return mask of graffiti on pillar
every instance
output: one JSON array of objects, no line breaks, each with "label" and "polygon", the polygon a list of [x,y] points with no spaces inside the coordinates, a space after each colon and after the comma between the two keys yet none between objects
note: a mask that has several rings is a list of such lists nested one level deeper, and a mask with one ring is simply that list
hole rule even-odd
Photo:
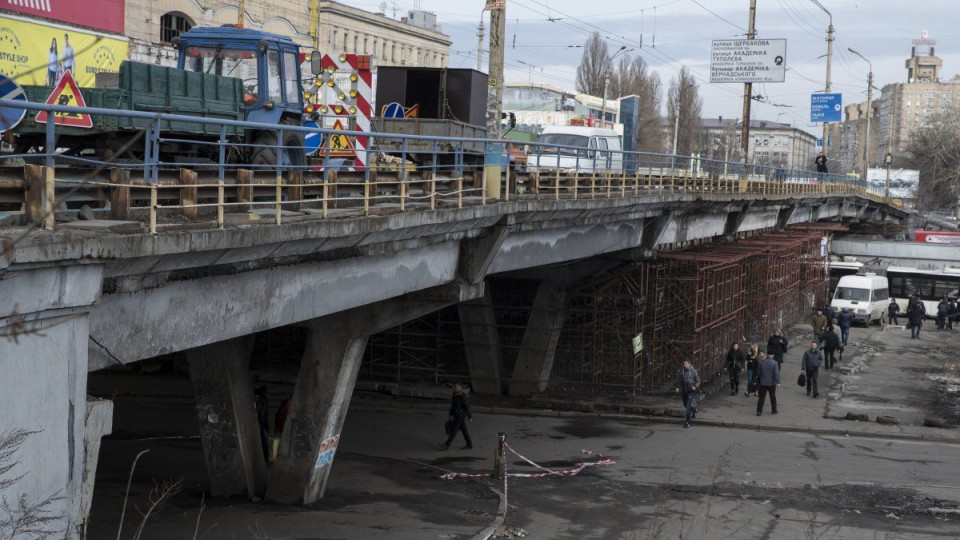
[{"label": "graffiti on pillar", "polygon": [[321,443],[320,451],[314,467],[318,469],[332,463],[339,441],[339,434],[326,440]]}]

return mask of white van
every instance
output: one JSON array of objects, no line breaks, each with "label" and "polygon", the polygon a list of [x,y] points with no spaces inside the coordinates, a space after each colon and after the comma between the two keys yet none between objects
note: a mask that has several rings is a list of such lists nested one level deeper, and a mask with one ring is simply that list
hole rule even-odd
[{"label": "white van", "polygon": [[[613,129],[576,126],[546,126],[537,141],[538,145],[531,145],[528,157],[528,167],[537,167],[541,169],[553,169],[591,171],[611,171],[619,173],[623,168],[623,158],[620,138]],[[551,144],[564,146],[569,148],[550,146]]]},{"label": "white van", "polygon": [[875,320],[881,320],[887,308],[889,300],[889,288],[887,278],[873,273],[849,275],[841,277],[838,283],[830,306],[838,312],[845,308],[853,312],[854,320],[868,324]]}]

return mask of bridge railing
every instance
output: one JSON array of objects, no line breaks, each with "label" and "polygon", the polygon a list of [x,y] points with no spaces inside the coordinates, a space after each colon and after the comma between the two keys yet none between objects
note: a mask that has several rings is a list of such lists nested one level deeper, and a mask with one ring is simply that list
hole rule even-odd
[{"label": "bridge railing", "polygon": [[[469,137],[463,123],[409,122],[410,133],[382,133],[282,124],[276,125],[150,112],[59,106],[0,99],[0,107],[25,108],[24,122],[5,137],[0,184],[0,213],[22,213],[26,220],[52,230],[58,213],[81,210],[84,205],[118,219],[144,221],[150,232],[182,226],[184,218],[221,226],[264,219],[278,224],[307,216],[331,218],[478,205],[519,198],[562,199],[631,197],[686,192],[807,196],[852,193],[901,206],[904,201],[886,198],[855,177],[691,157],[595,148],[584,138],[583,145],[524,142]],[[40,111],[59,119],[90,115],[94,126],[88,129],[35,121]],[[437,135],[437,129],[457,132]]]}]

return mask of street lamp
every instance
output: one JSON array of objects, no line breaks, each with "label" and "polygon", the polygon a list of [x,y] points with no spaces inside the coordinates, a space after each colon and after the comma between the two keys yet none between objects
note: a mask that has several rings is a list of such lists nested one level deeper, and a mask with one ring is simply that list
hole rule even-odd
[{"label": "street lamp", "polygon": [[678,91],[675,112],[675,126],[673,138],[672,152],[675,157],[677,153],[678,141],[679,120],[681,109],[682,97],[684,93],[691,88],[695,87],[695,83],[690,83]]},{"label": "street lamp", "polygon": [[601,127],[605,126],[605,111],[607,99],[607,92],[610,79],[610,74],[613,65],[611,61],[620,54],[628,51],[627,46],[623,45],[609,58],[610,64],[610,68],[605,71],[604,84],[602,100],[601,115]]},{"label": "street lamp", "polygon": [[866,132],[864,140],[863,157],[863,164],[862,169],[864,182],[867,178],[869,154],[870,133],[872,110],[872,98],[873,76],[872,63],[860,53],[848,47],[848,51],[855,54],[868,63],[869,66],[867,96],[867,113]]},{"label": "street lamp", "polygon": [[[826,78],[825,79],[825,94],[831,93],[831,70],[832,48],[834,29],[832,22],[832,14],[817,0],[811,0],[814,4],[828,14],[829,22],[827,33]],[[823,126],[822,146],[825,156],[828,149],[828,123],[824,121]]]}]

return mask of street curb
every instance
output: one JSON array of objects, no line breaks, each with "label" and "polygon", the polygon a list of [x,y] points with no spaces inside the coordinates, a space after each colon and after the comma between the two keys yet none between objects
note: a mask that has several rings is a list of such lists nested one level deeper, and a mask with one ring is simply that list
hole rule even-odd
[{"label": "street curb", "polygon": [[[897,433],[880,433],[860,430],[753,424],[745,422],[722,420],[700,419],[692,424],[714,427],[742,429],[775,433],[807,433],[812,435],[890,439],[905,441],[932,442],[960,445],[960,437],[953,437],[937,435]],[[481,406],[471,406],[472,411],[476,413],[496,414],[515,416],[529,416],[568,418],[599,418],[611,420],[638,420],[666,424],[678,424],[680,419],[673,417],[644,415],[625,413],[568,411],[548,409],[533,409]],[[421,410],[446,410],[446,405],[426,403],[410,403],[396,404],[382,402],[354,404],[352,409],[377,410],[396,408],[407,408]]]}]

